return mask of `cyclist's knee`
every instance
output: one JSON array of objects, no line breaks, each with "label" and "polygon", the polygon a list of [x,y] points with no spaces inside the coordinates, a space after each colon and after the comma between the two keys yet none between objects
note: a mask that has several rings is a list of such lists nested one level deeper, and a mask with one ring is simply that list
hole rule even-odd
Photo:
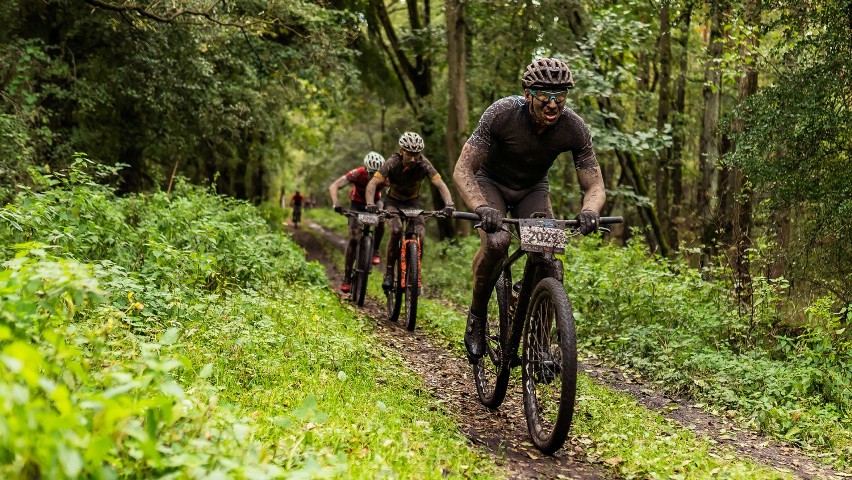
[{"label": "cyclist's knee", "polygon": [[486,239],[484,245],[484,249],[483,253],[487,256],[498,256],[502,257],[507,252],[511,242],[511,235],[505,231],[501,231],[486,235]]}]

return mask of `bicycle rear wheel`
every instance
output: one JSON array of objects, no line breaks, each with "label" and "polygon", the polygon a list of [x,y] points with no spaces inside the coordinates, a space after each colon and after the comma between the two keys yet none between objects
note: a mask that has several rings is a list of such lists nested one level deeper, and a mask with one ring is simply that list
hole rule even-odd
[{"label": "bicycle rear wheel", "polygon": [[352,301],[359,306],[363,306],[366,292],[368,277],[371,268],[372,252],[372,239],[368,236],[362,236],[358,245],[356,260],[357,264],[353,280],[352,291]]},{"label": "bicycle rear wheel", "polygon": [[402,298],[403,292],[400,286],[401,268],[400,259],[397,260],[393,269],[394,273],[394,278],[393,287],[385,292],[387,299],[386,306],[387,304],[388,320],[391,322],[395,322],[398,320],[401,308]]},{"label": "bicycle rear wheel", "polygon": [[530,433],[536,448],[550,455],[563,446],[571,425],[576,393],[577,361],[576,334],[571,304],[562,284],[555,279],[547,277],[540,281],[534,290],[526,317],[523,341],[522,369],[524,408]]},{"label": "bicycle rear wheel", "polygon": [[410,241],[406,243],[406,286],[404,291],[405,295],[405,320],[407,330],[412,331],[415,329],[419,292],[419,244],[415,241]]},{"label": "bicycle rear wheel", "polygon": [[473,365],[473,375],[479,398],[482,404],[491,409],[496,409],[504,400],[508,385],[511,370],[509,362],[512,355],[505,351],[506,339],[509,329],[509,304],[511,292],[511,270],[505,269],[499,278],[489,301],[486,328],[486,354]]}]

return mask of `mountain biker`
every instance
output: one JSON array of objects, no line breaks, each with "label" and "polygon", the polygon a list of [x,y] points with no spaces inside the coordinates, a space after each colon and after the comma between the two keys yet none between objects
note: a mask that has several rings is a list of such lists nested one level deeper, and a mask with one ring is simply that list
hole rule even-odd
[{"label": "mountain biker", "polygon": [[304,199],[303,195],[300,194],[299,190],[296,190],[293,196],[291,197],[290,204],[293,208],[293,212],[292,216],[295,228],[298,228],[298,223],[301,218],[301,212]]},{"label": "mountain biker", "polygon": [[[510,211],[515,218],[527,218],[536,212],[544,212],[549,219],[553,217],[547,173],[561,152],[572,152],[579,184],[584,193],[581,211],[576,217],[580,224],[579,231],[585,235],[596,231],[605,199],[605,187],[594,151],[588,125],[567,105],[567,90],[574,87],[573,75],[565,62],[552,58],[539,58],[528,65],[522,76],[523,96],[511,96],[498,100],[485,110],[474,132],[464,145],[454,171],[454,180],[466,205],[481,217],[481,243],[473,262],[474,287],[464,338],[469,360],[472,364],[485,353],[485,331],[487,304],[492,290],[500,273],[498,269],[500,263],[507,254],[511,239],[510,232],[501,229],[502,219]],[[561,281],[561,262],[557,259],[553,265],[555,277]]]},{"label": "mountain biker", "polygon": [[[366,203],[365,196],[367,184],[373,176],[381,167],[385,161],[384,157],[377,152],[371,151],[364,158],[364,165],[351,170],[339,178],[329,186],[329,192],[335,212],[340,213],[344,210],[338,203],[338,190],[352,183],[349,195],[350,203],[350,210],[362,212],[366,212]],[[345,253],[344,278],[340,288],[344,292],[349,292],[351,288],[351,275],[355,258],[355,252],[360,232],[360,226],[356,218],[350,217],[348,221],[349,229],[349,240],[347,244]],[[378,253],[378,248],[384,233],[384,223],[379,223],[375,230],[375,241],[372,254],[372,263],[376,265],[380,264],[380,257]],[[377,200],[381,198],[381,192],[376,192]]]},{"label": "mountain biker", "polygon": [[[379,208],[374,202],[374,195],[378,186],[387,180],[389,184],[389,191],[385,200],[385,209],[390,212],[398,212],[404,209],[423,209],[420,188],[423,179],[428,178],[439,191],[445,205],[444,210],[445,215],[451,215],[454,210],[454,205],[448,188],[435,168],[422,153],[425,147],[425,142],[421,136],[413,132],[404,132],[399,139],[399,151],[394,153],[383,165],[370,181],[366,188],[367,211],[376,212]],[[391,231],[387,247],[386,262],[386,272],[382,286],[386,290],[393,288],[393,269],[399,255],[398,245],[402,234],[402,222],[397,216],[389,220]],[[421,218],[417,217],[409,219],[420,242],[422,255],[425,230],[425,221]]]}]

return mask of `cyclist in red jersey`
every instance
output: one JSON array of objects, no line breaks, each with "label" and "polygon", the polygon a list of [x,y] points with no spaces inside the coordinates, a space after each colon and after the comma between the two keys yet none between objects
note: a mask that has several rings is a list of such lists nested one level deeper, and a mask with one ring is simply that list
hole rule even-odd
[{"label": "cyclist in red jersey", "polygon": [[[368,182],[384,163],[384,158],[378,153],[371,151],[364,157],[364,166],[359,167],[351,170],[339,178],[329,186],[329,193],[335,212],[342,213],[343,207],[338,204],[338,191],[347,185],[352,185],[349,195],[350,203],[350,210],[365,212],[366,208],[365,192]],[[351,288],[351,275],[355,259],[355,251],[360,233],[360,226],[355,218],[349,217],[348,221],[349,229],[349,238],[345,252],[344,279],[340,288],[342,292],[349,292]],[[376,227],[372,262],[375,266],[380,263],[380,257],[378,251],[384,232],[384,223],[379,223]],[[377,191],[376,196],[377,200],[381,198],[381,193]]]},{"label": "cyclist in red jersey", "polygon": [[302,206],[304,202],[304,198],[297,189],[295,193],[291,198],[290,204],[293,208],[293,212],[292,217],[294,223],[294,227],[298,229],[298,224],[301,220],[301,214]]}]

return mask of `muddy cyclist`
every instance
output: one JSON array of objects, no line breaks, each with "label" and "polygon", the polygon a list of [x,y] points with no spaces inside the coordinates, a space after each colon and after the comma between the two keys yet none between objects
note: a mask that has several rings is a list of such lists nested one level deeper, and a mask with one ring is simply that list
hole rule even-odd
[{"label": "muddy cyclist", "polygon": [[[389,191],[385,201],[385,209],[392,213],[405,209],[424,209],[419,190],[423,179],[428,178],[439,191],[445,205],[444,212],[448,216],[452,214],[454,205],[448,188],[433,165],[422,153],[425,147],[425,142],[421,136],[413,132],[404,132],[399,140],[399,151],[393,154],[376,173],[367,186],[366,197],[368,211],[379,211],[374,201],[375,192],[386,179],[389,183]],[[389,220],[391,231],[387,247],[386,270],[383,286],[386,290],[392,288],[394,276],[393,267],[398,259],[399,252],[397,248],[402,234],[402,225],[399,217]],[[414,218],[414,227],[422,247],[425,231],[423,218]]]},{"label": "muddy cyclist", "polygon": [[[574,86],[573,74],[564,62],[551,58],[539,58],[527,66],[522,78],[523,96],[511,96],[498,100],[485,110],[474,132],[463,147],[454,172],[454,181],[465,203],[480,216],[482,225],[480,232],[481,243],[473,262],[474,287],[464,338],[469,360],[474,364],[485,352],[485,329],[487,302],[500,273],[497,267],[507,254],[511,239],[510,232],[501,229],[502,219],[509,213],[515,218],[527,218],[541,211],[549,218],[553,217],[547,174],[559,154],[566,151],[572,153],[579,184],[584,193],[581,211],[576,217],[582,235],[597,231],[601,210],[605,201],[605,188],[587,124],[567,104],[568,90]],[[554,262],[554,272],[558,272],[560,282],[562,269],[557,258]]]}]

